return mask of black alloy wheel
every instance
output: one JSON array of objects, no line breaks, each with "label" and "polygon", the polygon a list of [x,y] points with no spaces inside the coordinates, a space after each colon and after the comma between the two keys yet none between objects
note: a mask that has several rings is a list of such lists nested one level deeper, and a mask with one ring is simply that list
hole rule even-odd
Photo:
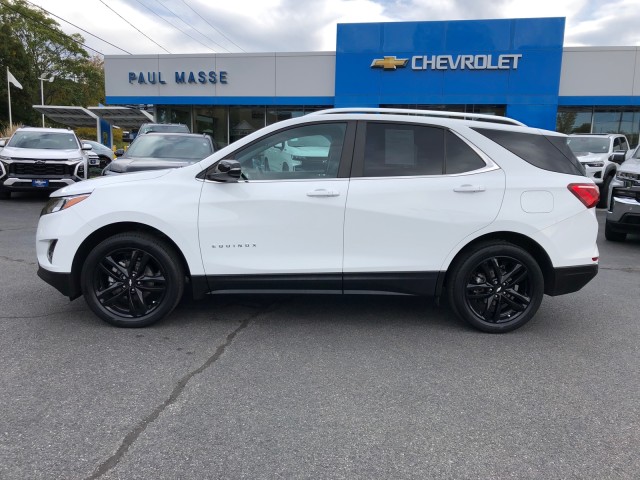
[{"label": "black alloy wheel", "polygon": [[539,308],[544,290],[544,281],[540,268],[534,259],[523,249],[515,245],[504,242],[497,245],[481,245],[454,265],[449,292],[450,303],[458,315],[473,326],[487,332],[497,333],[510,331],[520,327],[530,320]]},{"label": "black alloy wheel", "polygon": [[124,233],[107,239],[94,248],[87,258],[83,267],[81,277],[82,291],[90,308],[100,317],[107,322],[117,326],[138,327],[150,325],[165,317],[174,309],[182,295],[184,284],[184,277],[180,261],[170,247],[158,239],[143,234],[133,233]]}]

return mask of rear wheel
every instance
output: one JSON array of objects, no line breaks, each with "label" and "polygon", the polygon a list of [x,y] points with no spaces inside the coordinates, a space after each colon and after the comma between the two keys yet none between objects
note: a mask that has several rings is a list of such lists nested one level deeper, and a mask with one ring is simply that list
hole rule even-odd
[{"label": "rear wheel", "polygon": [[110,324],[122,327],[141,327],[151,325],[171,313],[178,303],[184,290],[184,274],[181,260],[170,246],[159,239],[149,235],[132,232],[115,235],[105,240],[96,246],[87,257],[81,272],[81,288],[88,305],[96,315]]},{"label": "rear wheel", "polygon": [[618,232],[613,230],[609,223],[610,222],[605,222],[605,238],[610,241],[619,242],[625,241],[627,236],[627,234],[623,232]]},{"label": "rear wheel", "polygon": [[501,333],[515,330],[529,321],[538,310],[544,293],[544,280],[540,267],[532,256],[522,248],[506,242],[490,244],[481,244],[475,247],[465,255],[457,260],[450,271],[447,288],[450,306],[458,316],[477,329],[492,333]]}]

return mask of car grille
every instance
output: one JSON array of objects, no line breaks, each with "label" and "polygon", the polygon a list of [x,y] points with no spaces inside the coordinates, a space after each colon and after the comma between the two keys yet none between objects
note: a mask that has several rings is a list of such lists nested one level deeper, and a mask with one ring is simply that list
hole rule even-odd
[{"label": "car grille", "polygon": [[47,176],[52,175],[58,176],[71,175],[73,167],[65,164],[47,163],[42,163],[38,164],[34,163],[21,163],[15,162],[8,165],[9,169],[9,174],[18,176],[27,175]]}]

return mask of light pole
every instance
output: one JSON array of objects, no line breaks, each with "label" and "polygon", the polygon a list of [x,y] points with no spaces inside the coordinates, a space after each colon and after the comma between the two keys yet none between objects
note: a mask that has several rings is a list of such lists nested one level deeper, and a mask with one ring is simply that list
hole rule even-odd
[{"label": "light pole", "polygon": [[[42,75],[44,76],[39,77],[40,82],[41,86],[41,105],[44,106],[43,83],[46,79],[50,84],[54,80],[55,76],[54,75],[48,76],[50,74],[46,73]],[[43,112],[42,114],[42,126],[44,129],[45,125],[45,116]]]}]

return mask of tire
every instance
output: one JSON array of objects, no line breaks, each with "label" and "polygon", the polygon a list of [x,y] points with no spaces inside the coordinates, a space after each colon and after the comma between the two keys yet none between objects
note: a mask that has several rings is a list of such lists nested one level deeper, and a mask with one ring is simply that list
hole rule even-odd
[{"label": "tire", "polygon": [[597,206],[599,208],[607,208],[609,205],[609,191],[611,182],[613,178],[613,175],[607,175],[602,183],[599,187],[600,195],[600,199]]},{"label": "tire", "polygon": [[283,172],[288,171],[290,170],[289,166],[286,162],[282,164],[282,170]]},{"label": "tire", "polygon": [[82,267],[81,276],[81,288],[87,304],[95,314],[108,323],[121,327],[143,327],[155,323],[170,314],[180,301],[184,290],[184,273],[181,260],[172,248],[165,242],[158,238],[142,233],[129,232],[115,235],[101,242],[88,255]]},{"label": "tire", "polygon": [[618,232],[613,230],[608,221],[605,221],[605,237],[608,241],[621,242],[626,241],[627,234],[623,232]]},{"label": "tire", "polygon": [[447,293],[450,306],[457,316],[479,330],[491,333],[504,333],[515,330],[528,322],[536,313],[541,303],[544,293],[544,279],[540,267],[534,258],[523,248],[507,242],[478,244],[458,258],[452,266],[447,277]]}]

